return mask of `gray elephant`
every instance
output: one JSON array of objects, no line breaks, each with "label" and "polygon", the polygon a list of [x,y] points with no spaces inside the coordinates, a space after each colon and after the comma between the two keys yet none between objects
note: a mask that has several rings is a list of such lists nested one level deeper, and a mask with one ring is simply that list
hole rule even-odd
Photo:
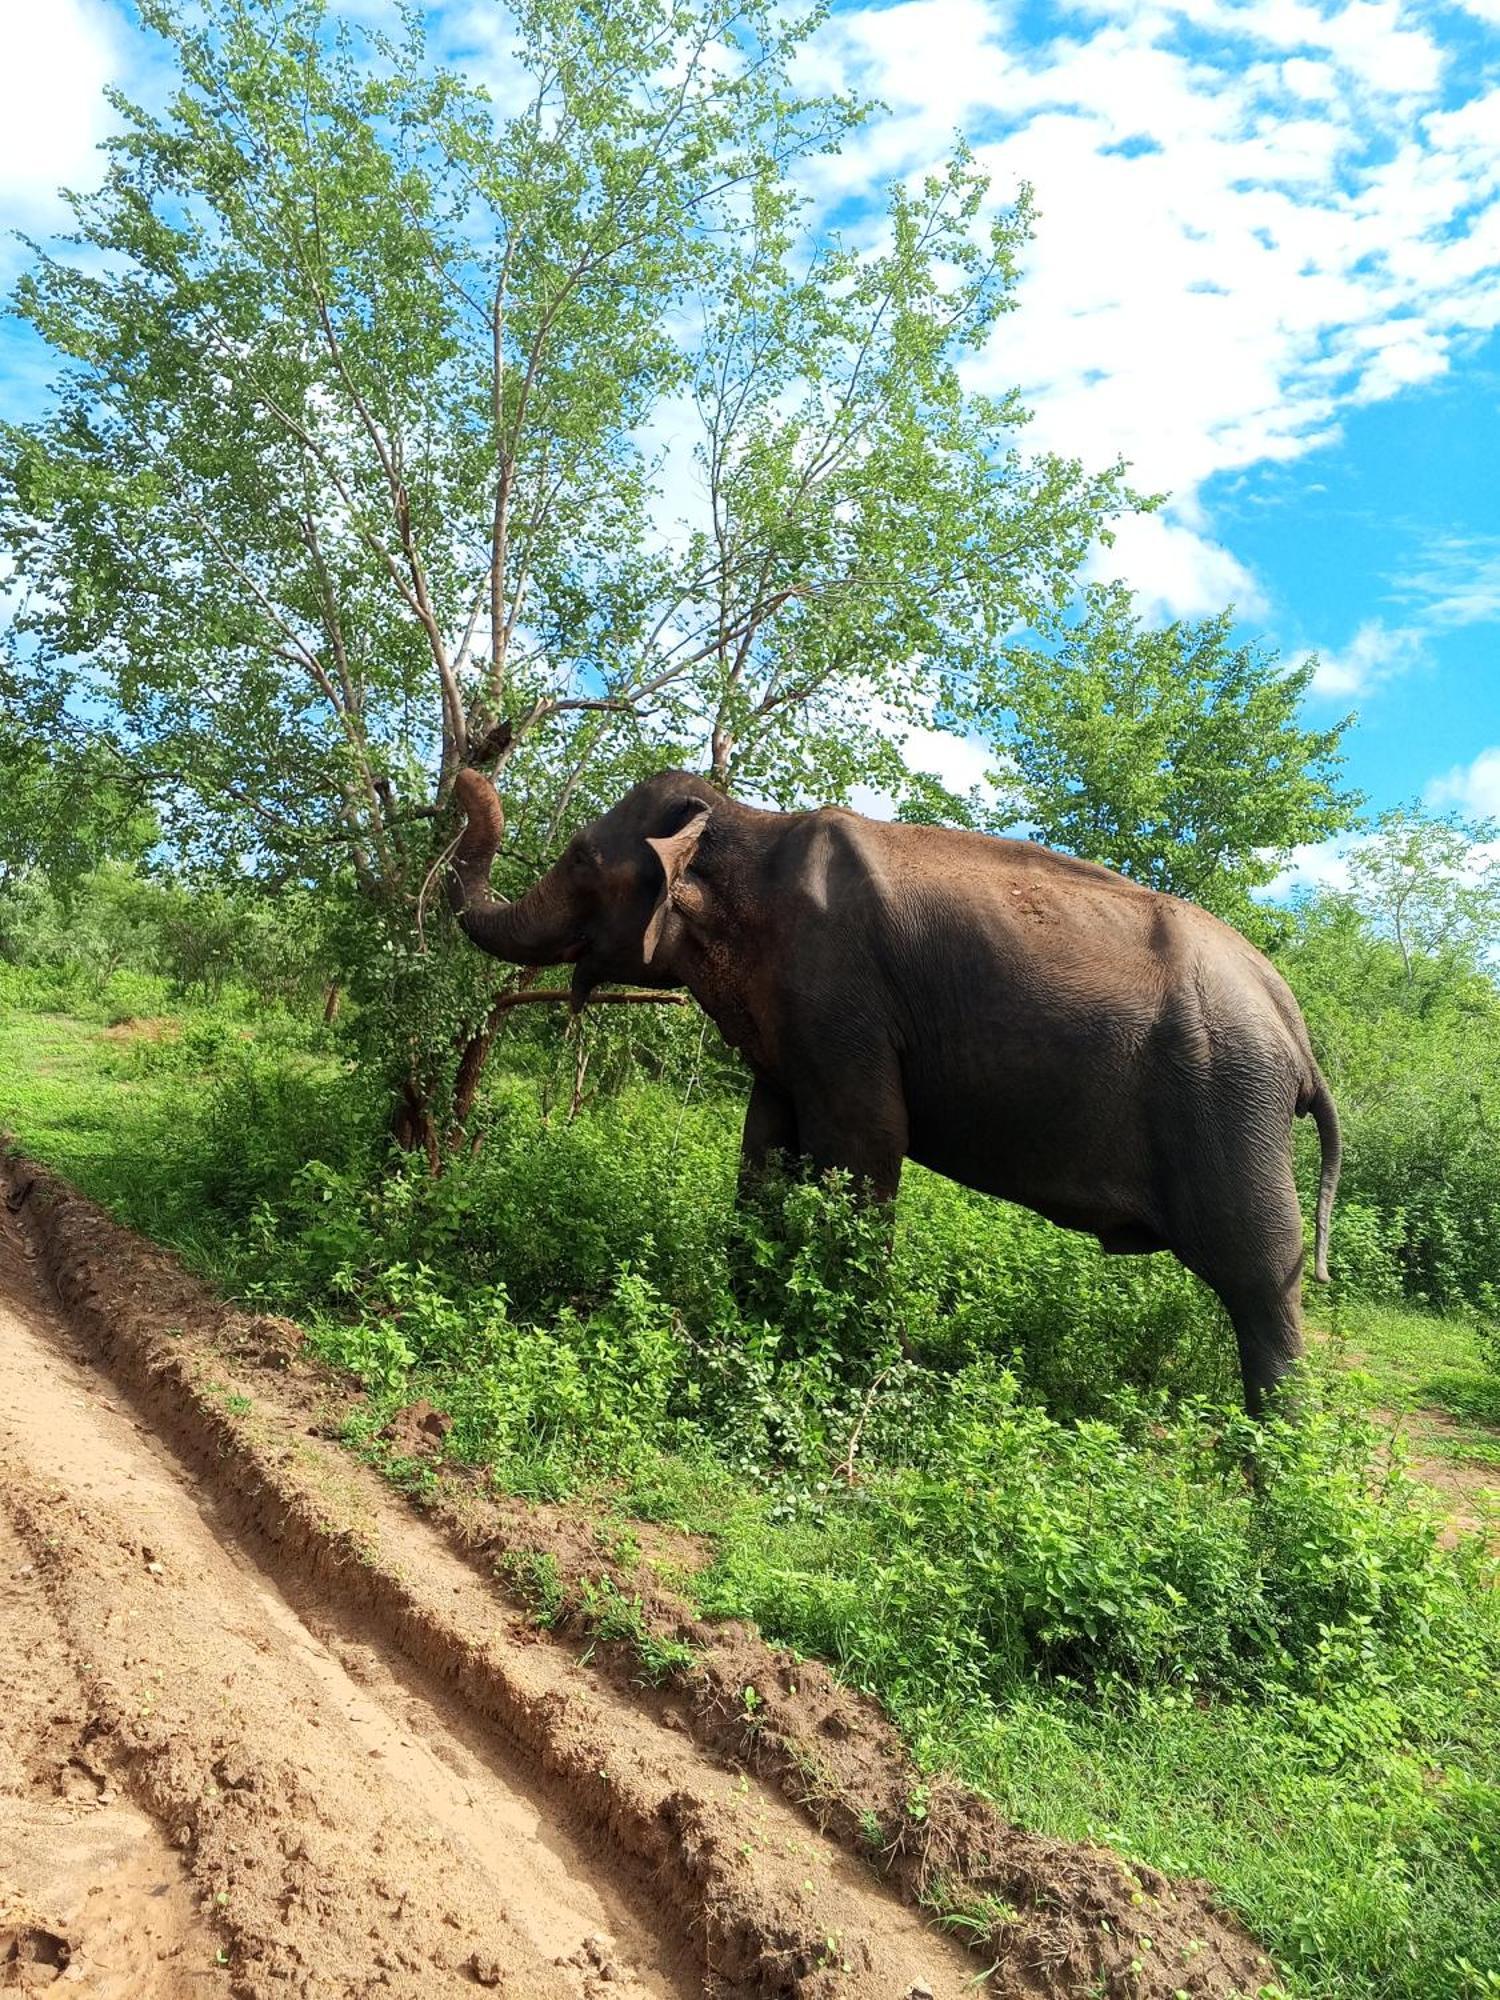
[{"label": "gray elephant", "polygon": [[905,1156],[971,1187],[1021,1204],[1122,1254],[1170,1250],[1221,1297],[1236,1331],[1247,1405],[1254,1414],[1300,1352],[1303,1227],[1289,1156],[1292,1117],[1311,1114],[1322,1141],[1315,1272],[1326,1280],[1329,1225],[1341,1157],[1338,1119],[1294,996],[1269,962],[1234,930],[1197,907],[1034,843],[869,820],[841,808],[789,814],[756,810],[677,770],[650,777],[574,838],[558,862],[516,903],[496,900],[488,883],[504,822],[495,788],[469,769],[456,784],[467,821],[453,856],[449,897],[467,935],[486,952],[519,964],[572,964],[575,1007],[602,981],[689,989],[753,1072],[742,1154],[751,1175],[774,1148],[853,1175],[885,1200],[895,1196]]}]

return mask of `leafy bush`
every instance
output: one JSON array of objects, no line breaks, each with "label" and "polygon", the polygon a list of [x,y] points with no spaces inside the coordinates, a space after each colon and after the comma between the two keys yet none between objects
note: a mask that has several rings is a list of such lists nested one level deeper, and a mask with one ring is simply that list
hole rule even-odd
[{"label": "leafy bush", "polygon": [[240,1283],[294,1311],[312,1300],[358,1312],[395,1266],[422,1265],[455,1300],[502,1282],[513,1316],[524,1325],[599,1310],[629,1269],[679,1313],[701,1410],[740,1455],[810,1464],[835,1447],[842,1410],[899,1359],[945,1375],[979,1358],[1009,1361],[1031,1395],[1074,1415],[1104,1407],[1120,1387],[1180,1394],[1234,1395],[1234,1344],[1213,1296],[1170,1259],[1108,1259],[1090,1242],[913,1168],[895,1219],[859,1200],[847,1183],[772,1178],[753,1210],[735,1212],[736,1108],[717,1099],[685,1107],[664,1090],[639,1085],[572,1123],[541,1118],[534,1093],[511,1080],[498,1091],[486,1146],[436,1178],[406,1162],[377,1175],[359,1145],[353,1083],[326,1070],[268,1061],[234,1044],[184,1120],[176,1169],[201,1202],[231,1218]]},{"label": "leafy bush", "polygon": [[[149,1078],[154,1087],[149,1141],[130,1162],[130,1171],[111,1198],[130,1221],[183,1247],[223,1282],[254,1291],[258,1277],[265,1280],[259,1295],[294,1305],[312,1302],[313,1294],[298,1290],[298,1276],[310,1262],[297,1234],[307,1222],[320,1173],[340,1192],[339,1208],[352,1206],[348,1191],[356,1161],[368,1173],[375,1157],[370,1141],[370,1103],[358,1083],[329,1060],[280,1046],[273,1031],[261,1043],[233,1021],[211,1013],[193,1017],[179,1037],[125,1044],[112,1053],[112,1064],[127,1076]],[[309,1170],[308,1163],[328,1160],[336,1166]]]},{"label": "leafy bush", "polygon": [[59,962],[12,964],[0,960],[0,1005],[11,1010],[66,1014],[110,1024],[158,1013],[165,1003],[164,981],[153,975],[121,968],[102,972],[73,960]]},{"label": "leafy bush", "polygon": [[[1388,1298],[1393,1278],[1409,1301],[1442,1312],[1500,1313],[1500,1274],[1494,1253],[1500,1223],[1500,993],[1489,971],[1443,958],[1404,966],[1396,949],[1338,898],[1326,898],[1298,910],[1280,960],[1303,1006],[1339,1108],[1344,1138],[1344,1164],[1334,1232],[1334,1273],[1345,1292]],[[1305,1125],[1297,1135],[1305,1187],[1315,1180],[1313,1137]]]},{"label": "leafy bush", "polygon": [[241,882],[227,888],[152,875],[137,866],[110,860],[89,871],[61,894],[33,871],[0,894],[0,961],[53,977],[55,992],[88,999],[125,972],[162,979],[171,998],[216,1002],[234,985],[264,1006],[311,1008],[325,990],[332,947],[328,906],[303,889],[285,885],[272,896]]},{"label": "leafy bush", "polygon": [[1369,1681],[1383,1662],[1456,1643],[1448,1629],[1463,1609],[1423,1494],[1395,1470],[1372,1492],[1368,1477],[1374,1434],[1348,1413],[1316,1412],[1297,1425],[1262,1426],[1193,1405],[1177,1414],[1126,1405],[1115,1418],[1065,1425],[1021,1399],[1013,1376],[975,1365],[953,1380],[906,1464],[875,1469],[861,1486],[799,1496],[778,1526],[774,1506],[739,1518],[725,1538],[711,1591],[718,1608],[753,1617],[778,1640],[836,1659],[855,1680],[901,1702],[996,1700],[1030,1677],[1088,1688],[1186,1686],[1268,1698]]}]

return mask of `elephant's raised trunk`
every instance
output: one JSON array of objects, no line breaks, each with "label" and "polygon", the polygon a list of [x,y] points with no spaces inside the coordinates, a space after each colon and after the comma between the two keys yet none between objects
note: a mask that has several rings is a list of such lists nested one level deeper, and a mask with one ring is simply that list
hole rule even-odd
[{"label": "elephant's raised trunk", "polygon": [[504,834],[504,816],[497,790],[477,772],[467,768],[459,771],[454,782],[454,797],[467,817],[452,858],[446,887],[449,903],[461,920],[470,911],[496,901],[490,888],[490,873]]},{"label": "elephant's raised trunk", "polygon": [[495,787],[477,771],[464,768],[455,779],[454,794],[467,819],[453,854],[446,882],[447,900],[471,941],[493,955],[516,963],[545,964],[561,962],[574,954],[576,942],[558,902],[550,872],[515,903],[496,897],[490,887],[490,872],[504,833],[504,814]]}]

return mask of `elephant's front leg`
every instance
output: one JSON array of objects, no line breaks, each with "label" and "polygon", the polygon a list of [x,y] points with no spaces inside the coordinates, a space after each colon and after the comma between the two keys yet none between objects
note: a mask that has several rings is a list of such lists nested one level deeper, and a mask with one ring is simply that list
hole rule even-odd
[{"label": "elephant's front leg", "polygon": [[756,1076],[747,1106],[742,1138],[739,1173],[739,1197],[742,1202],[752,1195],[763,1179],[772,1155],[783,1154],[789,1166],[799,1154],[798,1128],[795,1107],[787,1094],[761,1076]]},{"label": "elephant's front leg", "polygon": [[898,1191],[909,1138],[908,1120],[899,1068],[893,1056],[871,1052],[857,1071],[819,1076],[797,1100],[797,1123],[800,1149],[818,1175],[835,1168],[849,1173],[857,1187],[881,1203],[894,1201]]}]

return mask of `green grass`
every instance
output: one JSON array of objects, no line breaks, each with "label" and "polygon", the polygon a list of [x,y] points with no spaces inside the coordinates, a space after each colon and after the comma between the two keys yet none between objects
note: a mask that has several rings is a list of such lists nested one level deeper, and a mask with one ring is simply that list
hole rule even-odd
[{"label": "green grass", "polygon": [[[1354,1299],[1340,1306],[1333,1351],[1367,1378],[1371,1404],[1410,1418],[1424,1455],[1460,1464],[1500,1469],[1500,1379],[1486,1360],[1480,1327],[1471,1319],[1450,1318]],[[1422,1422],[1429,1411],[1448,1421],[1435,1425]]]},{"label": "green grass", "polygon": [[[440,1182],[369,1177],[368,1107],[331,1052],[280,1024],[256,1031],[229,1006],[183,1013],[183,1041],[159,1048],[103,1036],[111,1012],[171,1013],[160,985],[96,994],[71,1014],[5,1009],[0,979],[0,1118],[33,1151],[227,1287],[250,1288],[306,1319],[329,1357],[359,1370],[371,1389],[366,1428],[420,1391],[453,1411],[453,1444],[516,1491],[591,1495],[611,1522],[650,1518],[708,1536],[715,1560],[683,1583],[711,1610],[757,1619],[771,1638],[825,1657],[885,1701],[924,1764],[956,1771],[1026,1824],[1060,1837],[1110,1840],[1133,1859],[1211,1878],[1284,1966],[1288,1991],[1315,2000],[1492,2000],[1500,1978],[1500,1636],[1478,1552],[1436,1549],[1421,1493],[1399,1479],[1368,1493],[1369,1439],[1339,1402],[1339,1343],[1360,1361],[1349,1381],[1376,1406],[1446,1411],[1461,1446],[1483,1449],[1499,1393],[1470,1324],[1344,1300],[1326,1371],[1335,1408],[1301,1433],[1255,1438],[1207,1405],[1184,1404],[1221,1329],[1168,1260],[1105,1260],[1003,1208],[913,1176],[891,1279],[877,1256],[862,1290],[839,1290],[838,1257],[866,1253],[838,1206],[807,1205],[790,1260],[753,1236],[743,1249],[763,1266],[766,1322],[737,1318],[722,1295],[723,1221],[732,1165],[732,1111],[642,1090],[572,1126],[539,1124],[528,1080],[496,1075],[483,1161]],[[1153,1387],[1082,1403],[1062,1422],[1040,1405],[1113,1362]],[[882,1366],[853,1487],[830,1475],[875,1368]],[[599,1616],[629,1626],[628,1598]],[[1021,1382],[996,1365],[1014,1352]]]},{"label": "green grass", "polygon": [[[1275,1713],[1249,1704],[1200,1705],[1182,1697],[1117,1709],[1036,1694],[948,1731],[941,1747],[965,1775],[1023,1823],[1061,1837],[1106,1841],[1132,1859],[1210,1879],[1262,1940],[1273,1940],[1291,1992],[1322,1996],[1477,1996],[1491,1989],[1455,1969],[1464,1957],[1490,1974],[1500,1967],[1500,1927],[1496,1914],[1495,1798],[1473,1778],[1474,1796],[1452,1812],[1433,1799],[1434,1773],[1417,1747],[1363,1746],[1360,1714],[1352,1704],[1344,1718],[1350,1742],[1299,1739],[1298,1720],[1329,1726],[1331,1711]],[[1493,1772],[1497,1741],[1477,1690],[1468,1716],[1452,1714],[1438,1728],[1466,1733],[1466,1769]]]},{"label": "green grass", "polygon": [[118,1072],[114,1051],[103,1038],[103,1023],[73,1016],[5,1011],[0,1001],[0,1122],[15,1128],[38,1155],[73,1178],[107,1186],[118,1168],[145,1145],[151,1109],[163,1095],[161,1079],[129,1077]]}]

